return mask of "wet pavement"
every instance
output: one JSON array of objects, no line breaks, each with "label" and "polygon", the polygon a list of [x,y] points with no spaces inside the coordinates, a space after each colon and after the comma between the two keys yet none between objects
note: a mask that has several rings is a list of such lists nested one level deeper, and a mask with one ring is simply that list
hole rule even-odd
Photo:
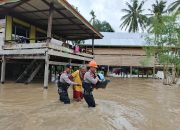
[{"label": "wet pavement", "polygon": [[[88,108],[85,101],[77,102],[72,101],[68,106],[58,101],[57,88],[54,84],[50,84],[49,89],[45,91],[42,87],[42,84],[33,83],[28,85],[11,83],[1,84],[0,87],[0,130],[180,130],[180,87],[176,86],[163,86],[160,80],[144,79],[127,79],[113,78],[106,89],[102,89],[94,90],[94,94],[97,105],[98,104],[96,108]],[[69,93],[72,100],[72,90],[70,87]]]}]

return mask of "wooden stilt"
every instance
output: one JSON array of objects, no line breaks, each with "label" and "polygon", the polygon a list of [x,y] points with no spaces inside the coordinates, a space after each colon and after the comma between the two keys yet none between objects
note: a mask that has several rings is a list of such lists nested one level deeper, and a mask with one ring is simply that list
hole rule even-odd
[{"label": "wooden stilt", "polygon": [[57,77],[57,66],[55,64],[54,68],[55,66],[55,81]]},{"label": "wooden stilt", "polygon": [[52,79],[52,67],[54,66],[50,65],[49,66],[49,71],[50,71],[49,76],[49,80],[51,83]]},{"label": "wooden stilt", "polygon": [[[48,44],[50,41],[51,36],[52,38],[52,28],[53,16],[53,12],[54,8],[53,3],[50,4],[49,13],[48,22],[47,37],[48,37],[47,42]],[[44,88],[47,89],[48,87],[48,82],[49,74],[48,76],[49,72],[48,73],[49,69],[49,57],[48,52],[46,52],[45,57],[45,63],[44,78]]]},{"label": "wooden stilt", "polygon": [[109,67],[109,66],[108,64],[107,70],[108,74],[110,70]]},{"label": "wooden stilt", "polygon": [[155,65],[153,68],[153,78],[155,78]]},{"label": "wooden stilt", "polygon": [[48,40],[47,38],[47,43],[49,43],[52,36],[52,27],[53,17],[53,13],[54,7],[52,2],[50,5],[49,12],[48,23],[47,36]]},{"label": "wooden stilt", "polygon": [[92,53],[94,56],[94,37],[92,40]]},{"label": "wooden stilt", "polygon": [[73,63],[72,62],[72,59],[69,59],[69,64]]},{"label": "wooden stilt", "polygon": [[83,65],[87,64],[86,63],[83,59]]},{"label": "wooden stilt", "polygon": [[5,56],[2,56],[2,60],[1,71],[1,83],[4,84],[5,80],[5,73],[6,65],[6,61]]},{"label": "wooden stilt", "polygon": [[49,75],[48,77],[49,69],[49,56],[47,51],[46,53],[45,64],[44,77],[44,88],[47,89],[48,87],[48,79]]},{"label": "wooden stilt", "polygon": [[132,77],[132,66],[130,66],[130,77]]}]

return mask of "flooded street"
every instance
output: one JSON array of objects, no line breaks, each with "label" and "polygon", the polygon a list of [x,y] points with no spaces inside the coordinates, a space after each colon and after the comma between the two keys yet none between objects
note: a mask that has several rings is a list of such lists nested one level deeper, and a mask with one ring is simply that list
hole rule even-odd
[{"label": "flooded street", "polygon": [[[180,130],[180,87],[176,86],[175,87],[165,86],[162,85],[161,81],[149,79],[124,79],[114,78],[106,89],[93,90],[96,102],[98,104],[96,108],[88,108],[84,100],[81,102],[76,102],[72,101],[70,105],[65,105],[58,101],[57,89],[55,84],[51,84],[48,90],[43,90],[42,84],[29,84],[29,85],[9,83],[0,86],[0,130]],[[69,93],[72,100],[72,90],[70,87]]]}]

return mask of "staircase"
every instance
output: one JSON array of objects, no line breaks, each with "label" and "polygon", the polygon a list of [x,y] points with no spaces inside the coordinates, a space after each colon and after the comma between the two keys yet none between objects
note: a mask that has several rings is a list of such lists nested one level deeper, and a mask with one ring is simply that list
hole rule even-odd
[{"label": "staircase", "polygon": [[30,83],[37,74],[43,65],[45,63],[41,62],[37,61],[38,60],[33,60],[26,68],[22,74],[20,75],[16,81],[18,83],[26,83],[26,84]]}]

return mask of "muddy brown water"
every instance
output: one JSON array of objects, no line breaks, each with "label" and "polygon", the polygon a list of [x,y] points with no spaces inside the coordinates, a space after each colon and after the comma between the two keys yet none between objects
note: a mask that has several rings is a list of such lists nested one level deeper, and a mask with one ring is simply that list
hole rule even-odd
[{"label": "muddy brown water", "polygon": [[[42,88],[42,84],[29,84],[29,85],[9,83],[0,86],[0,130],[180,130],[180,87],[176,86],[171,87],[169,86],[163,86],[159,80],[145,79],[122,79],[114,78],[106,89],[95,90],[94,95],[96,100],[97,106],[96,108],[88,108],[85,101],[77,102],[72,101],[70,105],[65,105],[58,101],[57,89],[54,83],[50,84],[49,89],[44,91]],[[72,100],[72,90],[70,87],[69,93]]]}]

